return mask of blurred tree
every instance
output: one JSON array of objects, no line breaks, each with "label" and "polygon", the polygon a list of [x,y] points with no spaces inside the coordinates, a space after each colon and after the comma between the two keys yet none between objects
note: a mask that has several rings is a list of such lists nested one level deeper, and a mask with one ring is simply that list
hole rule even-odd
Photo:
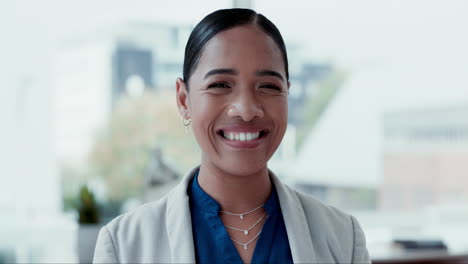
[{"label": "blurred tree", "polygon": [[297,139],[296,144],[297,148],[301,148],[307,136],[319,121],[322,115],[332,101],[334,97],[337,93],[339,89],[343,84],[346,78],[345,72],[336,70],[331,73],[317,85],[316,92],[310,95],[304,107],[304,114],[303,121],[297,128]]},{"label": "blurred tree", "polygon": [[137,197],[143,189],[145,170],[151,157],[151,152],[156,144],[163,150],[165,160],[176,165],[175,167],[180,170],[180,174],[184,175],[187,170],[197,164],[200,160],[198,147],[191,133],[186,135],[177,110],[174,91],[155,92],[146,90],[141,96],[135,97],[123,96],[115,105],[110,121],[97,138],[89,156],[91,170],[95,175],[104,179],[107,187],[107,194],[110,201],[120,203],[131,197]]}]

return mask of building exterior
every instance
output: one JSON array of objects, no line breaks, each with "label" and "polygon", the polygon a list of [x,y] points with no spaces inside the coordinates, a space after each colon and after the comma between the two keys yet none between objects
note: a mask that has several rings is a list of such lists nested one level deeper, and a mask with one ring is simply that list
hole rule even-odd
[{"label": "building exterior", "polygon": [[388,113],[383,116],[384,140],[383,167],[384,177],[379,196],[379,207],[383,209],[415,209],[431,205],[466,202],[468,201],[468,104],[436,108],[422,109]]}]

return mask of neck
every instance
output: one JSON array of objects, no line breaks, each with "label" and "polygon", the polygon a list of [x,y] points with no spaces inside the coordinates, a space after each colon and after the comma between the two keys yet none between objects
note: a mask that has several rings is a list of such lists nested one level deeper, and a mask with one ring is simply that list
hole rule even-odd
[{"label": "neck", "polygon": [[199,185],[204,191],[220,204],[222,210],[237,213],[241,213],[252,209],[265,203],[270,195],[272,186],[269,176],[268,170],[266,166],[258,171],[248,175],[236,175],[227,173],[207,162],[202,161],[198,178]]}]

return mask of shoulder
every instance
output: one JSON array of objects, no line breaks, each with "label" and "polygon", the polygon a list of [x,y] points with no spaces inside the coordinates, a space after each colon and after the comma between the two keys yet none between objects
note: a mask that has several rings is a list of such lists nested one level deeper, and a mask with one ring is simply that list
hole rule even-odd
[{"label": "shoulder", "polygon": [[[104,263],[113,263],[117,262],[134,263],[165,263],[177,261],[178,262],[192,262],[192,257],[191,253],[193,246],[191,242],[191,227],[189,203],[189,199],[187,195],[187,187],[197,168],[195,168],[185,176],[179,184],[159,200],[142,205],[131,211],[117,217],[104,226],[100,231],[96,245],[94,258],[95,262]],[[174,254],[174,247],[179,249],[178,253]]]},{"label": "shoulder", "polygon": [[289,194],[286,196],[300,207],[298,211],[302,211],[308,226],[313,246],[317,255],[317,260],[329,260],[330,257],[340,262],[358,262],[367,263],[369,262],[364,233],[355,217],[340,210],[332,206],[326,204],[309,194],[295,190],[283,184],[284,191]]},{"label": "shoulder", "polygon": [[300,206],[299,211],[303,211],[307,219],[311,223],[319,224],[326,223],[328,224],[326,226],[331,228],[334,230],[342,230],[340,229],[349,230],[352,225],[353,218],[348,214],[332,206],[328,205],[311,195],[292,188],[278,180],[274,182],[281,191],[282,195],[289,205],[295,204],[295,206]]},{"label": "shoulder", "polygon": [[158,259],[166,261],[170,260],[168,244],[168,237],[166,223],[167,196],[157,201],[151,202],[140,206],[133,210],[119,216],[115,218],[103,227],[100,232],[97,240],[94,258],[95,263],[134,262],[146,262],[151,261],[155,258],[147,253],[152,252],[150,248],[156,248],[160,249]]},{"label": "shoulder", "polygon": [[115,218],[106,225],[106,227],[112,236],[113,235],[117,236],[124,235],[127,237],[135,233],[135,231],[144,228],[148,225],[154,225],[154,223],[164,223],[166,214],[165,214],[167,206],[167,195],[158,200],[140,206],[134,209]]},{"label": "shoulder", "polygon": [[328,205],[309,194],[299,191],[291,189],[297,196],[302,206],[305,213],[306,217],[312,218],[316,221],[323,222],[327,222],[331,226],[335,228],[341,228],[350,229],[352,222],[351,216],[343,211],[332,206]]},{"label": "shoulder", "polygon": [[314,242],[325,247],[332,247],[331,251],[345,253],[345,259],[349,259],[351,263],[368,263],[370,262],[366,245],[365,235],[359,223],[355,217],[340,210],[332,206],[327,205],[310,195],[297,191],[295,191],[303,207],[312,237],[316,238]]},{"label": "shoulder", "polygon": [[178,184],[165,195],[158,200],[144,204],[124,214],[117,217],[107,224],[106,227],[110,233],[116,235],[125,235],[128,239],[128,235],[134,235],[137,231],[141,231],[143,227],[147,234],[147,230],[162,229],[166,225],[168,214],[169,209],[177,207],[179,211],[185,208],[181,207],[188,207],[187,187],[194,174],[198,170],[198,166],[189,172]]}]

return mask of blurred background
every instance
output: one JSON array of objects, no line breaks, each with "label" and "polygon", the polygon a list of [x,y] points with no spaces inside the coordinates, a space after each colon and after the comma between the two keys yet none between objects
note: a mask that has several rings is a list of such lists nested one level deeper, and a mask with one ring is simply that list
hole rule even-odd
[{"label": "blurred background", "polygon": [[357,217],[365,230],[371,257],[376,260],[400,256],[396,241],[414,241],[453,253],[468,252],[468,12],[468,1],[460,0],[391,0],[384,1],[272,0],[151,0],[11,1],[1,0],[0,8],[0,263],[31,262],[86,262],[91,258],[97,229],[110,219],[141,204],[158,198],[174,186],[188,170],[199,163],[199,150],[191,133],[186,135],[175,105],[175,79],[182,75],[184,46],[192,29],[205,15],[220,8],[249,7],[265,15],[277,25],[284,37],[290,61],[289,125],[284,140],[269,165],[285,182]]}]

